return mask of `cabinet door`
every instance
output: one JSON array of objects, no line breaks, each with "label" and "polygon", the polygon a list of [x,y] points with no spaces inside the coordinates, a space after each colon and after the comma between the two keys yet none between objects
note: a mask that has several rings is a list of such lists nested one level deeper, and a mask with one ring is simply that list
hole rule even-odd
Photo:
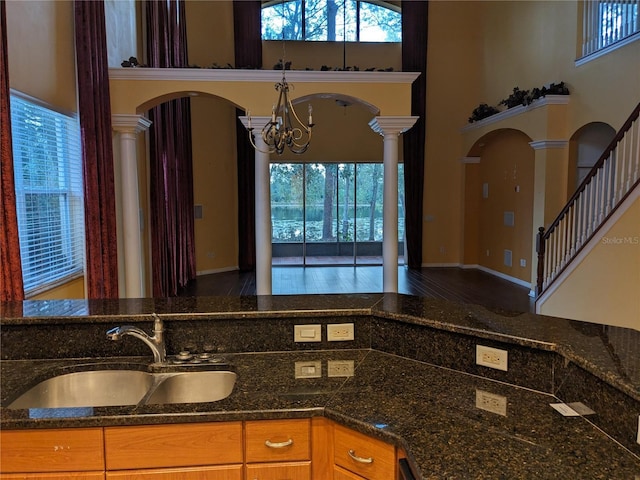
[{"label": "cabinet door", "polygon": [[242,480],[242,465],[227,465],[223,466],[199,467],[186,467],[170,469],[140,470],[130,470],[115,472],[107,472],[106,477],[107,480]]},{"label": "cabinet door", "polygon": [[387,480],[395,478],[395,468],[396,460],[395,447],[375,439],[338,425],[334,426],[334,458],[335,464],[370,480]]},{"label": "cabinet door", "polygon": [[0,474],[0,480],[104,480],[104,472],[59,472],[57,473],[35,473],[13,474]]},{"label": "cabinet door", "polygon": [[3,473],[14,473],[104,471],[103,435],[101,427],[70,429],[20,430],[6,430],[0,432],[0,468]]},{"label": "cabinet door", "polygon": [[246,480],[311,480],[311,461],[305,462],[278,463],[264,464],[248,464],[246,467]]},{"label": "cabinet door", "polygon": [[114,427],[105,427],[106,470],[124,470],[207,465],[238,464],[243,463],[242,444],[242,422],[229,422],[224,423],[190,424]]},{"label": "cabinet door", "polygon": [[275,420],[249,421],[245,422],[246,463],[294,461],[310,460],[310,419],[294,419],[292,420]]}]

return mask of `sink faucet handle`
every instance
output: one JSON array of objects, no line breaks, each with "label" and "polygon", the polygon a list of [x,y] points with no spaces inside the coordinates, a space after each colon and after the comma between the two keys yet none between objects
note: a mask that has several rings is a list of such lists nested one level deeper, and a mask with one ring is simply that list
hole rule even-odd
[{"label": "sink faucet handle", "polygon": [[164,330],[163,322],[161,318],[156,313],[152,313],[152,317],[154,318],[154,325],[153,329],[154,333],[162,333]]}]

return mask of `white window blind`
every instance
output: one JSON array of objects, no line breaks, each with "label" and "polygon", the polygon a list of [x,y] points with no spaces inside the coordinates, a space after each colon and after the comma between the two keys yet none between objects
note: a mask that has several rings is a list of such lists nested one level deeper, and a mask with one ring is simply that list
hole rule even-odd
[{"label": "white window blind", "polygon": [[601,51],[607,51],[614,47],[624,45],[626,41],[630,41],[636,38],[640,31],[640,0],[585,0],[583,6],[583,38],[582,53],[583,57]]},{"label": "white window blind", "polygon": [[77,118],[50,109],[32,99],[11,91],[11,117],[17,213],[25,295],[31,296],[82,274],[84,269],[84,222],[80,130]]}]

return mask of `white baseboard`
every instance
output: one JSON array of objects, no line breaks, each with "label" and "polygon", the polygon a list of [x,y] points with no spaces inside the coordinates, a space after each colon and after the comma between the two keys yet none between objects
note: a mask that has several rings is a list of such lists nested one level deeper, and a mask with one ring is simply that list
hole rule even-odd
[{"label": "white baseboard", "polygon": [[232,267],[226,267],[218,269],[214,269],[199,271],[196,272],[196,276],[200,276],[219,273],[223,273],[226,272],[239,270],[239,266],[234,266]]}]

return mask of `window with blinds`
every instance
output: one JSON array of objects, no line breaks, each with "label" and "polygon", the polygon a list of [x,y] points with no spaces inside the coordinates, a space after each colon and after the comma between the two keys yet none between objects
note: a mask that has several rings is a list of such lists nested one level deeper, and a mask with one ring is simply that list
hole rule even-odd
[{"label": "window with blinds", "polygon": [[83,274],[84,266],[84,220],[80,131],[78,118],[55,111],[32,99],[12,90],[11,95],[11,118],[17,213],[25,295],[32,296]]},{"label": "window with blinds", "polygon": [[599,53],[604,53],[624,45],[629,42],[640,39],[640,0],[584,0],[583,5],[583,16],[582,53],[583,57]]}]

